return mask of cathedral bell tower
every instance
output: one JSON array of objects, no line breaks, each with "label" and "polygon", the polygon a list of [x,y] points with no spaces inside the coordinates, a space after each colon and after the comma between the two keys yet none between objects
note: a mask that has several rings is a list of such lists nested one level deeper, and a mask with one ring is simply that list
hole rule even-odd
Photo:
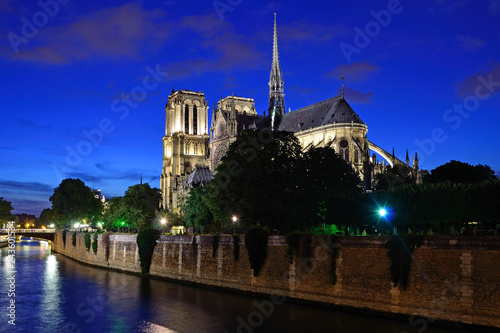
[{"label": "cathedral bell tower", "polygon": [[208,123],[208,106],[203,93],[181,90],[178,91],[172,90],[165,108],[166,116],[166,125],[165,135],[163,138],[163,165],[160,186],[162,194],[162,208],[167,209],[177,208],[178,197],[184,192],[183,184],[191,172],[195,169],[196,165],[208,165],[209,144]]},{"label": "cathedral bell tower", "polygon": [[279,60],[278,39],[276,13],[275,11],[274,16],[274,29],[273,52],[273,59],[272,66],[270,74],[269,89],[269,105],[268,114],[272,119],[273,129],[276,128],[280,118],[286,112],[284,100],[284,82]]}]

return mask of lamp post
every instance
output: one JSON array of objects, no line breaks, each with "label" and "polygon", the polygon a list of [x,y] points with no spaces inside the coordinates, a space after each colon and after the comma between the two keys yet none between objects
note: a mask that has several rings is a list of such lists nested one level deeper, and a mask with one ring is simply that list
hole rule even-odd
[{"label": "lamp post", "polygon": [[162,230],[162,234],[166,233],[164,232],[164,228],[166,223],[166,219],[164,217],[162,220],[161,218]]},{"label": "lamp post", "polygon": [[234,234],[236,233],[235,230],[235,226],[237,222],[237,216],[233,216],[232,218],[234,230],[233,234],[234,232]]}]

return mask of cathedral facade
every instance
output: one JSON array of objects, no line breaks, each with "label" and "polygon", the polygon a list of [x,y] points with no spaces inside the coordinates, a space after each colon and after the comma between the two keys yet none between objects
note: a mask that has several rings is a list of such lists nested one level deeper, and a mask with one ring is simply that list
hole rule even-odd
[{"label": "cathedral facade", "polygon": [[[396,158],[394,152],[390,153],[368,140],[368,127],[345,99],[343,89],[340,95],[287,113],[285,107],[284,81],[279,59],[277,23],[275,12],[273,40],[273,58],[269,83],[269,107],[266,115],[260,115],[256,112],[254,99],[239,97],[232,95],[220,100],[214,107],[210,128],[210,135],[208,135],[208,107],[203,93],[184,91],[173,92],[169,97],[166,109],[166,134],[163,140],[164,153],[161,186],[164,208],[174,208],[180,195],[188,190],[185,181],[198,164],[200,169],[209,166],[213,173],[230,145],[242,130],[276,130],[294,132],[305,152],[312,147],[327,147],[335,150],[358,173],[366,188],[371,189],[373,179],[377,174],[386,172],[389,167],[406,167],[411,176],[419,180],[418,158],[415,154],[412,167],[407,152],[406,163]],[[381,162],[377,162],[377,154],[382,157]]]}]

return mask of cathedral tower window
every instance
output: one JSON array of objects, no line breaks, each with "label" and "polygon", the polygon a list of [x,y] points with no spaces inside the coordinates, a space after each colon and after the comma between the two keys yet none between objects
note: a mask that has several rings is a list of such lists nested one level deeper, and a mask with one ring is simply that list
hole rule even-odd
[{"label": "cathedral tower window", "polygon": [[193,110],[193,134],[196,135],[197,135],[197,128],[198,122],[197,118],[198,116],[197,107],[198,106],[194,105]]},{"label": "cathedral tower window", "polygon": [[186,103],[185,108],[185,133],[188,134],[189,134],[189,107]]},{"label": "cathedral tower window", "polygon": [[347,162],[349,162],[349,154],[348,141],[344,139],[342,141],[341,139],[339,146],[340,146],[339,153],[343,159]]}]

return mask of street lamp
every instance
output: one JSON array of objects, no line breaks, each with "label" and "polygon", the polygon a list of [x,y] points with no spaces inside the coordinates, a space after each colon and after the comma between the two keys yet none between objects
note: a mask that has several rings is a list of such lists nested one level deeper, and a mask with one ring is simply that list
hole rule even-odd
[{"label": "street lamp", "polygon": [[164,233],[164,228],[166,223],[166,219],[164,217],[162,220],[161,218],[162,230],[163,235],[165,232]]},{"label": "street lamp", "polygon": [[236,231],[235,233],[235,227],[237,220],[237,216],[233,216],[232,218],[234,230],[233,234],[234,233],[235,235]]},{"label": "street lamp", "polygon": [[379,211],[379,215],[382,217],[385,217],[387,213],[386,209],[385,208],[381,208]]}]

